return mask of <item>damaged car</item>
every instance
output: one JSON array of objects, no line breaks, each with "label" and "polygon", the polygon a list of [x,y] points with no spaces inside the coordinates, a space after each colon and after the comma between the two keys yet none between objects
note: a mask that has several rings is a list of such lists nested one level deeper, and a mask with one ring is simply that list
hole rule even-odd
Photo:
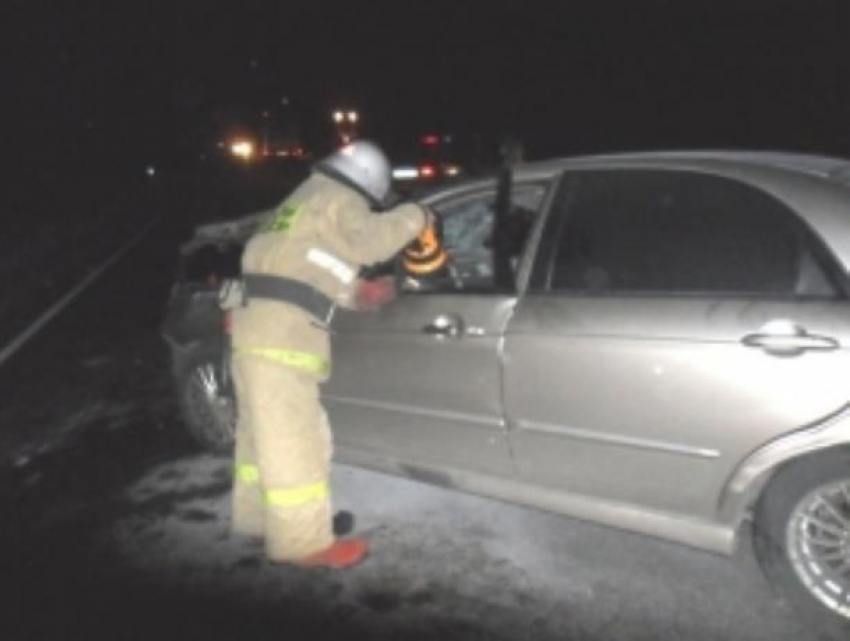
[{"label": "damaged car", "polygon": [[[496,178],[464,181],[431,192],[421,200],[441,218],[451,265],[448,276],[425,288],[404,280],[397,300],[376,312],[336,311],[332,326],[334,371],[322,394],[335,431],[336,458],[350,463],[544,509],[731,556],[750,534],[764,574],[791,600],[814,615],[850,623],[850,171],[850,161],[804,155],[758,152],[683,151],[607,155],[524,164],[513,170],[507,216],[515,222],[510,283],[495,282],[492,235],[498,187]],[[217,296],[221,282],[238,277],[241,247],[267,214],[261,212],[241,220],[204,226],[182,247],[181,270],[171,296],[164,332],[172,351],[176,387],[188,429],[208,448],[226,452],[232,445],[235,414],[227,361],[227,332]]]}]

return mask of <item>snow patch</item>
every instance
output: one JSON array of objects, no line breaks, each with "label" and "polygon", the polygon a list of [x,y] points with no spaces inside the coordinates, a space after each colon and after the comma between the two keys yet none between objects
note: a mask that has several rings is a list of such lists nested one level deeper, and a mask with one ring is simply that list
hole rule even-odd
[{"label": "snow patch", "polygon": [[86,358],[80,361],[80,366],[91,369],[102,367],[109,364],[114,360],[113,356],[104,354]]},{"label": "snow patch", "polygon": [[16,457],[13,462],[13,467],[21,468],[26,466],[32,461],[32,457],[29,455],[23,454]]},{"label": "snow patch", "polygon": [[117,429],[126,424],[138,410],[138,405],[134,402],[126,402],[95,400],[82,407],[65,419],[59,428],[58,432],[66,435],[90,426],[93,422],[106,423],[111,428]]},{"label": "snow patch", "polygon": [[384,627],[403,638],[406,630],[433,629],[448,625],[475,631],[479,638],[607,638],[630,639],[665,638],[731,638],[736,630],[761,631],[751,639],[788,639],[793,626],[762,585],[743,582],[729,560],[653,540],[520,507],[337,464],[332,473],[335,508],[352,510],[357,516],[357,532],[370,538],[372,553],[364,564],[345,572],[312,571],[266,562],[260,541],[230,535],[230,459],[204,455],[157,466],[125,493],[131,512],[101,536],[133,570],[153,580],[269,605],[307,601],[314,607],[327,608],[326,616],[347,618],[379,630]]},{"label": "snow patch", "polygon": [[140,410],[137,403],[126,401],[116,401],[94,400],[78,408],[49,429],[44,429],[40,437],[13,448],[14,453],[11,457],[11,463],[14,467],[21,468],[28,466],[38,457],[60,449],[96,424],[104,429],[115,430],[121,429],[137,417]]}]

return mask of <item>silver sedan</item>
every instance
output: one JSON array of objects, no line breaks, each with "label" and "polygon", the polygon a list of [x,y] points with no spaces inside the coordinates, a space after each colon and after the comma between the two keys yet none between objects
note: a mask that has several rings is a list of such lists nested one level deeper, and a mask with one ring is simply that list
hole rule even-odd
[{"label": "silver sedan", "polygon": [[322,395],[335,430],[337,458],[348,462],[462,490],[512,501],[731,555],[745,532],[754,532],[756,553],[768,577],[804,610],[850,623],[850,188],[850,161],[790,154],[725,152],[670,152],[588,157],[524,165],[515,170],[506,220],[513,239],[506,250],[514,282],[495,282],[491,242],[497,186],[495,180],[470,181],[433,192],[424,202],[441,216],[452,265],[440,279],[405,281],[402,294],[391,304],[373,313],[338,312],[333,322],[334,372]]}]

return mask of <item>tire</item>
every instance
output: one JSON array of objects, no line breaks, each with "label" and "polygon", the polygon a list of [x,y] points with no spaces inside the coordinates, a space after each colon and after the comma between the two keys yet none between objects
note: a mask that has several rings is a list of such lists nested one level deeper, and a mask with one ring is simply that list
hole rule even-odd
[{"label": "tire", "polygon": [[755,516],[755,550],[763,571],[776,590],[802,613],[827,626],[850,630],[850,450],[843,449],[830,451],[793,462],[780,470],[768,486],[757,506]]},{"label": "tire", "polygon": [[218,453],[229,453],[233,450],[236,420],[236,405],[231,383],[225,381],[223,350],[220,343],[199,345],[191,348],[177,359],[174,369],[179,407],[184,422],[188,430],[195,440],[206,449]]}]

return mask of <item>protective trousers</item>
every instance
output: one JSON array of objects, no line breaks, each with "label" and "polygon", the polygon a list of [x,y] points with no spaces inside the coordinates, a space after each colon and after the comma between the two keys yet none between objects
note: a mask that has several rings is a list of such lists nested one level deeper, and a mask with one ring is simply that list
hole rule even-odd
[{"label": "protective trousers", "polygon": [[333,543],[329,482],[330,463],[332,451],[330,430],[325,412],[320,403],[317,379],[309,374],[261,356],[236,354],[233,359],[233,372],[239,406],[236,442],[232,519],[233,531],[244,534],[264,536],[268,558],[274,561],[297,560],[327,548]]}]

